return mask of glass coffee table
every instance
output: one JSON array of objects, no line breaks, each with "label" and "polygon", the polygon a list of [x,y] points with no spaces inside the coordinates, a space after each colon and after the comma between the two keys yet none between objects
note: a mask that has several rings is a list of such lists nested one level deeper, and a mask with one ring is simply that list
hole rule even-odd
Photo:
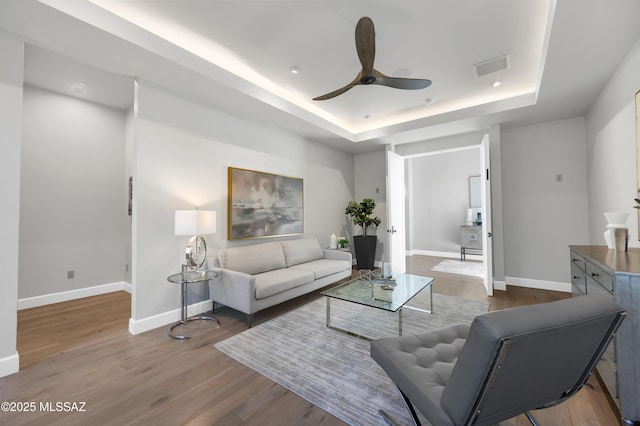
[{"label": "glass coffee table", "polygon": [[[394,276],[392,280],[388,281],[370,276],[364,275],[319,293],[326,297],[326,327],[368,340],[372,339],[360,334],[331,325],[331,299],[337,299],[391,312],[398,312],[398,334],[402,336],[402,309],[409,309],[429,313],[433,312],[432,285],[433,278],[408,274],[399,274]],[[428,310],[406,305],[412,298],[422,291],[428,291]]]}]

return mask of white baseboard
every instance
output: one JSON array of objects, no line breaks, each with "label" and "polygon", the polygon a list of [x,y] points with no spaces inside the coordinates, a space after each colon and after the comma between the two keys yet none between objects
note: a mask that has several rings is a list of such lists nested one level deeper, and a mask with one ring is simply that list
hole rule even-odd
[{"label": "white baseboard", "polygon": [[[129,332],[134,335],[142,333],[150,330],[177,322],[181,319],[181,309],[180,308],[165,312],[137,320],[130,318],[129,323]],[[195,315],[204,313],[212,310],[212,304],[211,300],[207,300],[189,305],[187,309],[187,314],[189,317]]]},{"label": "white baseboard", "polygon": [[503,281],[494,280],[494,290],[506,291],[506,283],[507,282]]},{"label": "white baseboard", "polygon": [[571,293],[571,284],[567,283],[533,279],[512,277],[504,277],[507,285],[523,287],[546,290],[558,291]]},{"label": "white baseboard", "polygon": [[[409,256],[418,255],[437,257],[460,259],[460,252],[446,252],[423,250],[411,250],[407,253]],[[466,254],[465,258],[471,260],[475,260],[482,261],[484,256],[480,255],[470,254]]]},{"label": "white baseboard", "polygon": [[16,351],[16,354],[6,357],[0,359],[0,377],[4,377],[19,372],[19,355]]},{"label": "white baseboard", "polygon": [[41,306],[98,295],[118,291],[126,291],[131,293],[131,284],[124,282],[117,282],[107,284],[89,287],[73,290],[27,298],[19,299],[17,303],[18,310],[19,310]]}]

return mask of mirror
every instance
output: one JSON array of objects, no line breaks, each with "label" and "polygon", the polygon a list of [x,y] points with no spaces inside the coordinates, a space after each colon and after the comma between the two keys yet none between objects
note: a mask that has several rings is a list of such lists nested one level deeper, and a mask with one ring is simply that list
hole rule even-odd
[{"label": "mirror", "polygon": [[470,199],[469,206],[471,208],[481,208],[481,180],[480,176],[470,176],[469,179],[469,195]]},{"label": "mirror", "polygon": [[481,176],[469,176],[469,211],[467,215],[467,225],[481,225],[482,221],[481,194],[481,187],[482,183]]}]

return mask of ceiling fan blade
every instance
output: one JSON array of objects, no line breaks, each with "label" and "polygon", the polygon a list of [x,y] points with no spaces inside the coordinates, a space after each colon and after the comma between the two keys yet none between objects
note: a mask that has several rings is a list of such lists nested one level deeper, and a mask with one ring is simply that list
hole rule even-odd
[{"label": "ceiling fan blade", "polygon": [[370,75],[373,71],[375,52],[375,31],[373,21],[368,17],[362,17],[358,22],[356,26],[355,39],[357,53],[362,66],[362,72],[364,76]]},{"label": "ceiling fan blade", "polygon": [[357,77],[350,83],[341,88],[321,96],[316,97],[311,100],[317,101],[327,100],[335,97],[347,91],[356,86],[361,84],[362,73],[359,73]]},{"label": "ceiling fan blade", "polygon": [[312,99],[312,100],[317,101],[327,100],[335,97],[343,93],[344,93],[357,85],[358,84],[350,84],[348,85],[343,87],[339,89],[321,96]]},{"label": "ceiling fan blade", "polygon": [[376,84],[399,89],[410,90],[416,90],[423,89],[431,85],[431,80],[425,79],[402,78],[390,77],[383,74],[376,70],[372,70],[374,71],[375,81],[371,84]]},{"label": "ceiling fan blade", "polygon": [[396,89],[415,90],[423,89],[432,84],[431,80],[425,79],[396,78],[392,77],[383,77],[379,78],[376,78],[374,84],[391,87]]}]

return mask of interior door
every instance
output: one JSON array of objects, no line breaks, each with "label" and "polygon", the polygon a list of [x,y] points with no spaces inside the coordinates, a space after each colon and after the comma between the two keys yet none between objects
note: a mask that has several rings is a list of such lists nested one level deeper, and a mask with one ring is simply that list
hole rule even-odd
[{"label": "interior door", "polygon": [[493,250],[492,246],[491,205],[491,192],[490,169],[490,149],[489,136],[485,135],[481,143],[481,168],[483,176],[483,185],[481,185],[481,203],[483,214],[483,219],[482,223],[483,231],[482,236],[484,260],[484,276],[483,283],[489,296],[493,296],[493,269],[492,256]]},{"label": "interior door", "polygon": [[392,274],[396,274],[405,273],[406,269],[405,248],[405,202],[404,171],[404,158],[393,152],[387,150],[387,175],[386,179],[387,189],[387,214],[388,222],[387,237],[388,257]]}]

